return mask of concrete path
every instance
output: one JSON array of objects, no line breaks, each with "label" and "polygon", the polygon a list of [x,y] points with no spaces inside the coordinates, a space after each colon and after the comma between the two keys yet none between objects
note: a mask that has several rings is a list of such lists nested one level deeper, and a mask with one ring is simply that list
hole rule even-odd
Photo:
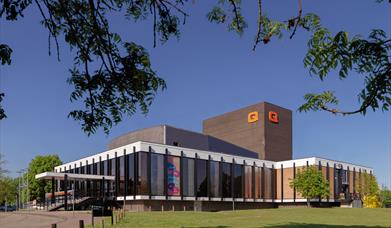
[{"label": "concrete path", "polygon": [[[58,228],[62,228],[79,227],[79,220],[84,220],[84,224],[91,224],[91,214],[86,211],[74,211],[74,215],[72,211],[60,211],[54,212],[38,211],[26,212],[14,212],[0,213],[0,228],[19,228],[23,227],[36,228],[50,228],[52,224],[56,223]],[[99,224],[101,218],[99,217],[94,220],[94,224]]]}]

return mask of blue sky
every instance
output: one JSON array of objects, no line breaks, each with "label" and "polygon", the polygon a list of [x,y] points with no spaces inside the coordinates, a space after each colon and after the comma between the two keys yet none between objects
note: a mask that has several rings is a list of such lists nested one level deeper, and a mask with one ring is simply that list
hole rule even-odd
[{"label": "blue sky", "polygon": [[[7,167],[13,176],[17,170],[27,167],[29,161],[36,155],[59,154],[64,163],[105,150],[107,143],[113,138],[130,131],[163,123],[201,132],[203,119],[258,102],[267,101],[293,110],[293,146],[294,158],[317,156],[360,164],[373,167],[380,183],[391,186],[391,112],[370,112],[365,116],[358,115],[343,117],[321,112],[300,113],[295,110],[303,103],[303,95],[308,92],[319,92],[325,90],[334,90],[340,99],[341,108],[352,110],[358,107],[357,94],[363,85],[363,78],[353,72],[348,80],[340,81],[334,71],[324,82],[310,77],[302,62],[306,49],[308,34],[300,29],[292,41],[286,37],[281,40],[274,39],[266,46],[260,45],[255,53],[251,50],[256,29],[256,6],[254,1],[244,1],[243,10],[250,25],[242,37],[227,31],[224,26],[208,23],[206,14],[214,1],[196,1],[187,5],[190,16],[181,31],[180,39],[172,39],[166,43],[153,48],[151,20],[136,23],[124,20],[120,14],[111,16],[112,29],[122,35],[122,39],[144,45],[149,51],[154,69],[166,80],[168,87],[166,91],[159,93],[147,116],[137,114],[114,127],[108,136],[101,131],[89,137],[82,132],[77,122],[67,118],[67,113],[79,107],[68,100],[72,88],[66,83],[72,63],[72,56],[68,47],[61,40],[61,62],[57,61],[55,55],[48,56],[47,33],[39,22],[40,18],[36,6],[27,10],[24,18],[12,23],[0,21],[0,42],[8,44],[14,49],[11,66],[0,66],[0,87],[6,94],[4,105],[9,118],[0,122],[0,151],[8,162]],[[373,1],[308,1],[303,1],[303,13],[314,12],[321,16],[322,24],[334,31],[347,30],[352,35],[360,34],[366,36],[372,28],[381,28],[391,35],[391,4],[378,4]],[[278,19],[285,19],[297,13],[296,1],[262,1],[269,16]]]}]

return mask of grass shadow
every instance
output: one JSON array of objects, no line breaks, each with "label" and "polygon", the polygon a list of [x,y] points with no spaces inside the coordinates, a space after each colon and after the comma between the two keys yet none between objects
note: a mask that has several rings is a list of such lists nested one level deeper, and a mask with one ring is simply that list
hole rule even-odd
[{"label": "grass shadow", "polygon": [[290,223],[286,224],[279,224],[262,226],[259,227],[276,228],[303,228],[301,227],[307,228],[311,227],[328,228],[335,228],[340,227],[345,228],[349,227],[350,228],[366,228],[364,227],[373,228],[387,228],[384,226],[375,226],[357,225],[340,225],[322,224],[304,223]]},{"label": "grass shadow", "polygon": [[217,226],[181,226],[181,228],[227,228],[231,226],[222,225],[219,225]]},{"label": "grass shadow", "polygon": [[[259,228],[263,227],[270,228],[308,228],[312,227],[321,228],[348,228],[346,227],[353,228],[388,228],[385,226],[376,226],[356,225],[339,225],[323,224],[303,223],[289,223],[287,224],[279,224],[260,226]],[[228,228],[233,226],[219,225],[217,226],[181,226],[181,228]]]}]

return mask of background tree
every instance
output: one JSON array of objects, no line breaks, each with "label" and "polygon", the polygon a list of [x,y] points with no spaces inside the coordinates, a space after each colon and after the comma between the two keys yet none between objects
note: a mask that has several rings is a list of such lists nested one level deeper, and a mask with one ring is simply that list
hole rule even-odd
[{"label": "background tree", "polygon": [[386,205],[391,205],[391,190],[389,190],[386,186],[382,186],[382,187],[379,194],[381,205],[382,207],[386,207]]},{"label": "background tree", "polygon": [[7,171],[5,167],[6,161],[4,160],[4,156],[0,153],[0,179],[5,176],[5,175],[8,171],[8,169]]},{"label": "background tree", "polygon": [[7,176],[8,170],[5,168],[6,160],[4,160],[4,156],[0,153],[0,205],[8,204],[12,204],[14,203],[16,199],[17,189],[17,183],[16,179],[11,178]]},{"label": "background tree", "polygon": [[17,186],[18,184],[17,179],[13,179],[9,177],[1,177],[0,180],[0,205],[8,204],[6,205],[14,204],[16,201],[17,190]]},{"label": "background tree", "polygon": [[364,183],[358,185],[357,192],[361,194],[362,195],[374,195],[379,193],[379,186],[375,176],[367,173],[361,173],[361,178],[360,183]]},{"label": "background tree", "polygon": [[328,181],[323,178],[322,172],[318,170],[316,166],[311,166],[300,169],[293,180],[291,180],[290,185],[291,188],[295,188],[297,192],[299,192],[303,197],[307,199],[307,206],[310,207],[310,200],[319,197],[323,198],[329,196],[330,192],[329,191],[329,186]]},{"label": "background tree", "polygon": [[[71,111],[68,116],[80,122],[83,130],[88,134],[94,133],[100,126],[107,134],[113,125],[119,123],[125,115],[131,116],[139,109],[146,114],[157,92],[166,88],[165,82],[152,68],[148,53],[144,48],[130,41],[123,41],[119,35],[110,31],[108,14],[121,13],[128,19],[138,21],[151,17],[154,47],[158,37],[163,43],[173,36],[180,37],[180,24],[185,24],[188,15],[183,8],[190,0],[118,0],[114,1],[106,0],[0,0],[0,18],[11,21],[23,17],[23,10],[33,5],[40,11],[42,18],[41,22],[48,32],[50,55],[53,41],[59,59],[59,50],[58,39],[63,38],[70,48],[75,50],[74,62],[68,82],[75,87],[70,96],[72,102],[82,102],[85,108]],[[391,67],[390,60],[391,40],[383,30],[373,30],[367,39],[357,36],[350,38],[346,31],[340,31],[334,35],[320,23],[320,18],[312,12],[306,12],[301,0],[297,1],[297,15],[283,20],[276,20],[266,15],[268,11],[263,8],[262,0],[256,2],[258,8],[257,27],[255,34],[253,50],[260,44],[267,44],[275,38],[282,38],[286,33],[291,40],[299,30],[309,31],[308,52],[304,59],[304,66],[308,68],[310,75],[323,79],[333,70],[338,70],[340,79],[345,79],[352,70],[364,77],[364,87],[359,95],[361,107],[352,111],[342,111],[329,105],[338,105],[338,100],[331,90],[320,94],[309,93],[304,97],[307,102],[298,109],[301,111],[322,110],[345,115],[359,113],[365,114],[368,108],[387,110],[391,103]],[[226,25],[228,29],[242,35],[247,27],[247,20],[241,9],[242,0],[216,0],[216,4],[207,15],[209,21]],[[0,44],[0,58],[2,66],[11,63],[12,49],[6,44]],[[4,94],[0,92],[0,119],[7,117],[1,105]]]},{"label": "background tree", "polygon": [[29,164],[28,168],[27,177],[29,181],[29,192],[30,200],[42,200],[44,196],[45,192],[51,192],[51,181],[37,180],[35,179],[35,175],[41,173],[49,171],[53,171],[55,166],[61,165],[62,163],[58,155],[47,155],[45,156],[36,156]]},{"label": "background tree", "polygon": [[380,191],[378,183],[375,176],[367,173],[361,173],[361,177],[359,186],[358,187],[357,191],[360,195],[364,205],[364,207],[369,208],[376,208],[381,206],[380,197]]}]

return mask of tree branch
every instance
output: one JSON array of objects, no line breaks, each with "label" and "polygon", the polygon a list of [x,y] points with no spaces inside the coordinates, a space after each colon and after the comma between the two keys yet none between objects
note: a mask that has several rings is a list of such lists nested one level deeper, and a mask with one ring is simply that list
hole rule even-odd
[{"label": "tree branch", "polygon": [[261,31],[262,27],[261,29],[262,23],[262,0],[258,0],[258,28],[255,41],[253,48],[253,50],[254,52],[258,44],[261,40]]},{"label": "tree branch", "polygon": [[336,114],[349,115],[364,112],[367,108],[371,106],[376,99],[376,98],[379,94],[379,92],[381,89],[379,86],[380,83],[379,82],[382,77],[390,77],[391,79],[391,65],[388,70],[384,73],[376,76],[373,80],[372,83],[374,83],[375,88],[373,92],[371,94],[369,98],[364,101],[363,102],[360,108],[354,111],[342,111],[335,108],[330,108],[324,105],[320,107],[322,110]]},{"label": "tree branch", "polygon": [[290,19],[293,20],[297,20],[297,23],[296,21],[294,29],[290,37],[291,40],[295,34],[299,23],[301,19],[302,13],[302,4],[301,0],[298,0],[299,8],[299,12],[298,16],[294,19]]},{"label": "tree branch", "polygon": [[234,1],[235,0],[229,0],[229,1],[233,7],[233,12],[234,12],[237,25],[237,29],[239,32],[240,28],[240,23],[238,10],[236,5]]}]

